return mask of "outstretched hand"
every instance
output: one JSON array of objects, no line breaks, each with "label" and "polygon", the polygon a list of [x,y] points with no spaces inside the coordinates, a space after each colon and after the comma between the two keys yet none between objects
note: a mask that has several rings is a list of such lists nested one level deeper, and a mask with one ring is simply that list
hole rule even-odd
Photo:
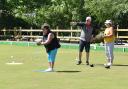
[{"label": "outstretched hand", "polygon": [[35,44],[39,45],[37,46],[41,45],[41,42],[39,42]]},{"label": "outstretched hand", "polygon": [[70,25],[74,26],[75,24],[76,26],[77,22],[70,22]]}]

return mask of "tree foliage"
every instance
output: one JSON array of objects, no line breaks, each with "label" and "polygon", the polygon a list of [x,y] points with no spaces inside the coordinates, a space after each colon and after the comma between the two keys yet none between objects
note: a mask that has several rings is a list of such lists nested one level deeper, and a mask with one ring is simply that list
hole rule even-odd
[{"label": "tree foliage", "polygon": [[91,16],[93,19],[93,24],[103,26],[106,19],[112,19],[115,25],[117,24],[121,27],[119,28],[128,28],[128,0],[0,0],[0,18],[4,18],[2,16],[2,14],[4,14],[5,18],[11,15],[12,16],[16,18],[20,18],[27,22],[32,26],[36,25],[38,28],[40,27],[42,23],[46,22],[50,24],[52,28],[56,28],[57,26],[60,28],[69,28],[70,26],[70,22],[73,21],[85,21],[86,16]]}]

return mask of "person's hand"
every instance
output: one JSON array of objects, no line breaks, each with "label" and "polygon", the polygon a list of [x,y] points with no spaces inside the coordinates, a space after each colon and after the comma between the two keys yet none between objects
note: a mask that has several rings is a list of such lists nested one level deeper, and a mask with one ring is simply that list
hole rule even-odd
[{"label": "person's hand", "polygon": [[37,46],[41,45],[41,42],[39,42],[35,44],[39,45]]},{"label": "person's hand", "polygon": [[74,26],[75,24],[76,26],[77,22],[70,22],[70,25]]},{"label": "person's hand", "polygon": [[108,36],[105,34],[104,33],[103,38],[106,38]]},{"label": "person's hand", "polygon": [[41,42],[41,45],[44,45],[44,42]]},{"label": "person's hand", "polygon": [[90,41],[91,43],[95,42],[95,38],[93,36]]}]

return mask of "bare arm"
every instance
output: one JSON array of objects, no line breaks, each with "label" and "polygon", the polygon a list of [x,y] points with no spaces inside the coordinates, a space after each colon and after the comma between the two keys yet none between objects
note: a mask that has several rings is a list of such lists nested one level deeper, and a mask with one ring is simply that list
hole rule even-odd
[{"label": "bare arm", "polygon": [[85,22],[70,22],[70,25],[74,26],[77,25],[77,26],[81,26],[85,25]]},{"label": "bare arm", "polygon": [[54,34],[50,33],[48,36],[48,38],[45,42],[41,42],[42,45],[46,45],[49,44],[54,37]]}]

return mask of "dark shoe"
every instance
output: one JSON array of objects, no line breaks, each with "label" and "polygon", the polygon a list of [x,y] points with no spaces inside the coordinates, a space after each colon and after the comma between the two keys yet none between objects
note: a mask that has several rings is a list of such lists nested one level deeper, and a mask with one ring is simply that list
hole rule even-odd
[{"label": "dark shoe", "polygon": [[89,61],[86,61],[86,65],[89,65]]},{"label": "dark shoe", "polygon": [[83,61],[77,61],[76,65],[80,65],[82,62]]},{"label": "dark shoe", "polygon": [[105,66],[106,69],[110,69],[110,66]]},{"label": "dark shoe", "polygon": [[93,63],[92,65],[91,63],[90,67],[94,67]]}]

